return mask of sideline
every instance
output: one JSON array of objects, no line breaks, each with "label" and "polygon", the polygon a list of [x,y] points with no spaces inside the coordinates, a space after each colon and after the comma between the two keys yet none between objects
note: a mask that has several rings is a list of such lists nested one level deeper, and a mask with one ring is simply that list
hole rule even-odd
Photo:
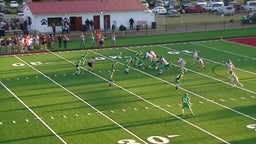
[{"label": "sideline", "polygon": [[0,81],[0,84],[11,94],[24,106],[39,120],[42,124],[56,136],[62,143],[67,144],[67,142],[62,138],[49,126],[35,113],[32,109],[28,106],[18,97],[3,83]]},{"label": "sideline", "polygon": [[[71,91],[66,88],[48,76],[31,65],[27,63],[27,62],[20,58],[16,56],[15,57],[31,68],[37,72],[42,75],[49,80],[58,86],[63,89],[70,94],[84,103],[103,116],[118,126],[122,129],[136,138],[145,144],[149,144],[146,142],[142,139],[124,127],[120,124],[109,117],[101,111],[96,108],[78,96]],[[89,72],[92,74],[97,75],[95,76],[99,77],[104,80],[107,81],[105,78],[99,76],[99,75],[93,73],[93,72],[87,71]],[[72,65],[76,65],[74,63],[64,58],[61,58],[68,62],[74,64]],[[49,52],[51,53],[59,57],[60,57],[60,56],[50,51]],[[86,69],[84,70],[88,71]]]}]

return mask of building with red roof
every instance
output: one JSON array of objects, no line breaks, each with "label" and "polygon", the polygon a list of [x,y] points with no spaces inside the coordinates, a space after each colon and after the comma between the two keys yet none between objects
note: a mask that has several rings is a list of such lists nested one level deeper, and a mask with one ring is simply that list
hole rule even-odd
[{"label": "building with red roof", "polygon": [[[122,25],[129,28],[129,21],[132,17],[134,21],[134,25],[141,21],[145,22],[149,25],[153,22],[155,22],[155,15],[152,13],[148,13],[147,9],[143,5],[139,0],[81,0],[77,1],[63,1],[41,2],[27,2],[23,10],[24,18],[25,18],[28,30],[35,30],[41,32],[52,32],[52,25],[54,25],[56,29],[56,32],[61,32],[64,24],[69,24],[71,30],[77,31],[85,29],[111,29],[113,26],[118,27]],[[86,24],[89,20],[90,24],[88,28]]]}]

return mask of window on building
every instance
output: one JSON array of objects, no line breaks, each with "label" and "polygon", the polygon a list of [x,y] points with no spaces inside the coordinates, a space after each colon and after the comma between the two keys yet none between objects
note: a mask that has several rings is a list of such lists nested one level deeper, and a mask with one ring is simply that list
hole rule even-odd
[{"label": "window on building", "polygon": [[48,18],[48,26],[52,26],[53,22],[56,26],[61,26],[62,24],[62,18],[60,17],[57,17],[53,18]]}]

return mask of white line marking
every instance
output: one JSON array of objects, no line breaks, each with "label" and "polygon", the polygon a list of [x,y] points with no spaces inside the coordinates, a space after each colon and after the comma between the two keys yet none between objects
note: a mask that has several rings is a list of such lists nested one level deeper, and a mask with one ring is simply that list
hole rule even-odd
[{"label": "white line marking", "polygon": [[[142,139],[124,127],[123,126],[112,119],[105,114],[103,113],[93,106],[78,96],[71,91],[64,87],[60,84],[55,81],[51,78],[40,71],[22,59],[16,56],[15,57],[31,68],[39,73],[52,82],[64,90],[78,99],[82,102],[84,103],[99,113],[110,121],[112,122],[128,133],[135,137],[142,142],[146,144],[148,143]],[[75,65],[74,63],[54,53],[50,51],[49,52],[51,53],[63,59],[64,59],[70,63],[73,63],[71,64]],[[91,72],[89,73],[96,75],[95,73]],[[105,81],[109,81],[107,80],[102,77]]]},{"label": "white line marking", "polygon": [[16,121],[13,120],[12,123],[16,124]]},{"label": "white line marking", "polygon": [[168,104],[165,106],[170,107],[172,106]]},{"label": "white line marking", "polygon": [[35,113],[32,109],[28,106],[18,97],[3,83],[2,82],[1,80],[0,83],[10,94],[11,94],[24,106],[37,118],[38,118],[41,123],[56,136],[62,143],[67,144],[67,142],[63,139],[49,126]]},{"label": "white line marking", "polygon": [[[200,75],[202,75],[203,76],[217,81],[228,85],[233,86],[231,83],[226,82],[222,80],[220,80],[216,78],[212,77],[208,75],[202,74],[204,73],[199,73],[199,72],[189,69],[187,69],[187,70],[197,74]],[[242,87],[237,87],[237,88],[245,91],[253,94],[256,94],[256,92],[246,89]],[[171,48],[160,46],[161,47],[167,49],[171,49]],[[178,65],[172,64],[176,66]]]},{"label": "white line marking", "polygon": [[79,115],[77,114],[74,115],[77,117],[79,117]]},{"label": "white line marking", "polygon": [[1,123],[0,121],[0,125],[3,125],[2,121]]},{"label": "white line marking", "polygon": [[[146,107],[144,108],[148,110],[150,108]],[[155,106],[155,105],[154,104],[154,106]]]},{"label": "white line marking", "polygon": [[233,101],[237,99],[231,98],[229,99]]},{"label": "white line marking", "polygon": [[201,104],[203,104],[203,102],[201,101],[198,102]]},{"label": "white line marking", "polygon": [[124,109],[121,110],[124,112],[126,112],[126,110]]},{"label": "white line marking", "polygon": [[[204,47],[218,51],[224,52],[230,54],[244,58],[250,59],[255,61],[256,59],[254,58],[242,55],[227,51],[218,49],[211,47],[198,44],[194,43],[192,44],[199,46]],[[239,70],[253,74],[256,74],[255,72],[252,72],[237,68],[235,69],[239,69]]]},{"label": "white line marking", "polygon": [[38,118],[41,123],[47,127],[47,129],[51,131],[62,143],[67,144],[67,142],[63,139],[49,126],[36,114],[33,110],[29,107],[18,97],[5,85],[0,81],[0,84],[11,94],[24,106],[37,118]]},{"label": "white line marking", "polygon": [[52,115],[51,117],[52,121],[54,118]]},{"label": "white line marking", "polygon": [[29,122],[29,120],[27,119],[24,121]]},{"label": "white line marking", "polygon": [[92,114],[88,113],[86,114],[90,116]]},{"label": "white line marking", "polygon": [[251,98],[255,98],[255,96],[251,96]]},{"label": "white line marking", "polygon": [[109,112],[114,113],[114,111],[112,110]]},{"label": "white line marking", "polygon": [[[179,88],[182,89],[184,91],[192,94],[209,102],[210,102],[219,106],[225,108],[234,112],[238,114],[243,115],[243,116],[251,119],[256,120],[256,118],[252,117],[248,115],[233,109],[221,104],[209,99],[202,96],[198,94],[188,90],[181,87]],[[154,78],[158,80],[173,86],[175,86],[173,87],[177,86],[167,81],[160,78],[147,73],[138,69],[131,67],[133,70],[134,68],[134,70],[149,76],[150,77]],[[137,52],[138,51],[128,49],[129,48],[125,48],[127,49],[131,51],[133,51]],[[103,56],[104,55],[98,54],[99,55]],[[125,64],[119,63],[123,65]],[[97,54],[98,53],[94,52],[95,53]]]},{"label": "white line marking", "polygon": [[134,108],[135,111],[137,111],[137,108]]},{"label": "white line marking", "polygon": [[240,98],[244,100],[247,98],[241,97]]}]

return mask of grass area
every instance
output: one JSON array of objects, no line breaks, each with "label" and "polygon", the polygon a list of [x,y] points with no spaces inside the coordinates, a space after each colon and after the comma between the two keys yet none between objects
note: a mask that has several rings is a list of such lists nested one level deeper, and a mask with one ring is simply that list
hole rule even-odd
[{"label": "grass area", "polygon": [[[112,144],[146,143],[151,144],[166,144],[197,143],[218,144],[222,143],[229,144],[255,144],[255,128],[250,129],[245,126],[255,127],[256,119],[255,106],[256,91],[255,48],[218,40],[221,33],[223,37],[250,36],[254,34],[255,29],[250,29],[227,31],[215,31],[204,33],[199,32],[185,34],[121,38],[117,40],[116,46],[123,46],[112,49],[88,49],[78,50],[79,42],[75,41],[69,43],[70,49],[78,51],[65,51],[41,53],[29,55],[0,56],[0,73],[0,143],[11,144],[18,144],[23,143],[30,144],[61,143]],[[128,56],[134,57],[136,53],[140,51],[145,52],[149,50],[154,50],[156,54],[164,56],[168,62],[173,63],[173,68],[169,70],[165,69],[161,76],[154,70],[131,65],[129,74],[124,74],[125,64]],[[81,75],[74,76],[75,64],[86,51],[88,52],[87,61],[96,56],[94,72],[90,72],[87,65],[81,67]],[[236,67],[235,71],[244,87],[232,87],[224,64],[227,59],[231,59]],[[177,57],[182,57],[186,62],[187,70],[181,82],[181,88],[176,91],[174,80],[180,71],[176,64]],[[194,116],[190,115],[186,108],[184,117],[179,115],[181,109],[179,105],[181,97],[184,93],[188,93],[191,99]],[[197,50],[205,62],[206,68],[198,71],[191,55],[192,50]],[[120,53],[124,54],[115,67],[114,84],[109,88],[109,71],[116,55]],[[106,46],[111,47],[110,40],[106,40]],[[147,67],[149,63],[146,59],[143,67]],[[61,50],[57,48],[52,50]]]},{"label": "grass area", "polygon": [[[244,37],[255,36],[256,31],[255,27],[251,27],[253,28],[247,28],[228,30],[222,30],[197,32],[185,33],[172,34],[152,35],[144,36],[124,37],[117,37],[117,39],[115,45],[112,44],[110,35],[106,35],[106,38],[104,42],[105,47],[118,47],[129,46],[146,45],[157,44],[168,43],[185,42],[190,41],[207,40],[220,39],[222,36],[223,40],[225,38],[240,37]],[[86,42],[86,48],[79,48],[80,42],[75,40],[68,43],[68,50],[79,49],[86,49],[91,48],[89,39],[87,37]],[[58,48],[57,49],[58,45],[57,42],[55,47],[56,48],[50,49],[54,51],[63,50]],[[97,48],[97,45],[94,47]]]}]

